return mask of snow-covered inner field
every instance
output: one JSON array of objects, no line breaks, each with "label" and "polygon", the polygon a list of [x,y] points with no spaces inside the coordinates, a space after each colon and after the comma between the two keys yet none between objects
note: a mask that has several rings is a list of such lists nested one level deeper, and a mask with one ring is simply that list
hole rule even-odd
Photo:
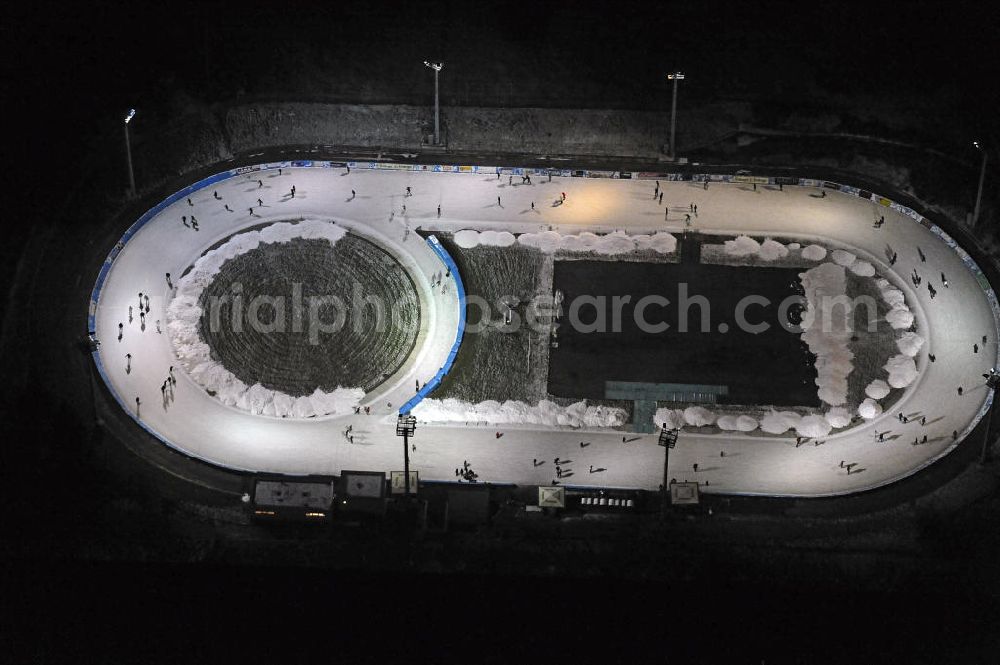
[{"label": "snow-covered inner field", "polygon": [[[586,251],[625,258],[629,252],[674,252],[686,225],[649,198],[652,182],[561,178],[524,185],[471,174],[287,169],[227,179],[216,186],[220,199],[203,190],[166,208],[123,247],[107,277],[96,312],[102,371],[121,403],[152,433],[189,454],[227,467],[275,472],[339,474],[343,469],[394,470],[402,465],[394,431],[395,409],[438,370],[454,339],[458,303],[442,274],[443,264],[412,229],[453,233],[457,246],[528,247],[538,250],[544,276],[545,257],[560,252]],[[684,428],[671,458],[671,476],[710,482],[710,492],[811,496],[854,492],[902,478],[950,450],[976,417],[988,396],[981,374],[996,363],[997,330],[987,298],[959,256],[924,227],[888,208],[884,227],[872,229],[872,202],[834,192],[821,199],[806,187],[752,192],[736,184],[665,183],[668,204],[698,204],[692,230],[731,238],[720,251],[731,260],[815,262],[801,272],[805,296],[844,293],[852,276],[870,279],[898,348],[881,367],[864,367],[869,379],[861,404],[850,404],[853,342],[846,329],[854,314],[835,311],[818,315],[819,327],[808,327],[802,337],[817,356],[818,394],[825,406],[814,415],[782,410],[753,414],[719,413],[694,405],[659,415]],[[185,370],[169,334],[156,332],[153,321],[165,325],[173,295],[163,275],[178,276],[209,249],[243,228],[304,218],[335,222],[388,248],[412,277],[424,313],[412,356],[377,389],[357,399],[372,415],[334,406],[327,416],[292,419],[257,415],[214,397]],[[653,435],[631,436],[621,411],[609,406],[548,403],[529,388],[523,403],[425,401],[413,411],[419,420],[411,462],[424,479],[454,480],[453,469],[467,459],[482,481],[547,484],[553,480],[551,465],[533,465],[532,459],[571,458],[578,467],[572,485],[656,489],[662,478],[662,452]],[[140,290],[152,297],[144,331],[126,312]],[[161,386],[173,365],[178,380],[169,399],[161,399]],[[202,226],[198,232],[183,227],[179,216],[193,212]],[[891,266],[880,258],[887,243],[899,250],[899,260]],[[225,210],[245,210],[260,197],[265,201],[252,218]],[[537,381],[536,357],[524,362],[527,382]],[[920,289],[910,287],[909,274],[916,269],[926,281]],[[795,434],[823,441],[796,446]],[[933,282],[937,296],[931,300],[925,283]],[[548,205],[565,191],[564,204]],[[890,432],[880,444],[874,432]],[[342,434],[351,426],[353,444]]]}]

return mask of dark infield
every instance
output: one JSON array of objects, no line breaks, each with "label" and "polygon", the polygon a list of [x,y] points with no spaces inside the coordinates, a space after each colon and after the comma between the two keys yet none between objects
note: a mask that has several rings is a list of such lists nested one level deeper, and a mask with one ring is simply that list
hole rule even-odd
[{"label": "dark infield", "polygon": [[[419,299],[409,275],[389,253],[368,241],[349,233],[332,246],[324,239],[295,239],[286,243],[268,243],[226,262],[212,283],[202,293],[201,331],[214,359],[248,385],[260,382],[263,386],[295,396],[310,394],[318,387],[328,392],[339,386],[372,389],[401,367],[413,347],[420,324]],[[259,295],[281,297],[284,301],[284,330],[262,331],[250,325],[253,299]],[[339,310],[344,315],[343,324],[337,331],[315,333],[316,344],[310,341],[310,296],[336,296],[342,302],[318,308],[318,320],[326,325],[337,323]],[[265,325],[276,326],[277,308],[272,304],[261,305],[255,318]],[[293,285],[302,284],[302,317],[296,333],[293,316]],[[241,326],[233,326],[233,284],[242,284]],[[363,301],[369,295],[384,304],[383,330],[378,331],[376,307]],[[218,298],[218,326],[211,325],[213,298]]]},{"label": "dark infield", "polygon": [[[799,269],[747,267],[696,264],[634,263],[603,261],[556,261],[553,285],[564,293],[562,325],[558,328],[558,348],[551,349],[548,391],[555,396],[604,399],[606,381],[727,385],[729,397],[720,397],[719,403],[794,406],[818,406],[814,358],[798,335],[778,324],[778,304],[787,296],[796,295]],[[606,332],[581,332],[569,323],[570,304],[580,295],[605,297]],[[751,305],[744,316],[751,323],[768,322],[769,329],[758,334],[743,331],[735,324],[737,303],[747,295],[760,295],[770,300],[769,306]],[[685,282],[688,298],[703,295],[710,304],[709,326],[702,332],[702,316],[697,303],[687,308],[688,332],[679,331],[680,287]],[[671,301],[666,307],[653,303],[646,308],[643,316],[649,324],[668,323],[669,329],[657,333],[641,331],[634,318],[635,304],[646,295],[659,295]],[[620,332],[612,331],[612,296],[632,296],[622,308]],[[590,303],[579,307],[579,322],[594,324],[598,309]],[[728,325],[728,332],[719,332],[722,323]]]}]

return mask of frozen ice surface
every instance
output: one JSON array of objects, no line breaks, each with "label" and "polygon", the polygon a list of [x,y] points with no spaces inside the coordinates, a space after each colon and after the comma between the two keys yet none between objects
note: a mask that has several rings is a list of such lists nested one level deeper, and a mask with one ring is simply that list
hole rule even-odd
[{"label": "frozen ice surface", "polygon": [[527,424],[557,427],[619,427],[625,423],[628,414],[622,409],[600,405],[588,406],[585,400],[564,407],[547,400],[542,400],[535,406],[519,401],[487,401],[475,404],[454,399],[425,399],[413,409],[412,414],[424,422],[485,422],[496,425],[509,424]]}]

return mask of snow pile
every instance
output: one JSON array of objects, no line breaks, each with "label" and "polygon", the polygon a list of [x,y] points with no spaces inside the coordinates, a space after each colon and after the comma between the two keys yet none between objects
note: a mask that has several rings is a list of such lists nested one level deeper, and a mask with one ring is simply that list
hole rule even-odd
[{"label": "snow pile", "polygon": [[801,419],[800,415],[794,412],[789,411],[777,412],[773,410],[763,417],[760,422],[760,427],[762,431],[773,434],[781,434],[796,427]]},{"label": "snow pile", "polygon": [[659,408],[656,412],[654,421],[657,426],[666,429],[681,429],[687,424],[685,419],[683,410],[666,408]]},{"label": "snow pile", "polygon": [[890,391],[890,386],[884,381],[880,379],[876,379],[869,383],[865,390],[865,394],[870,398],[878,400],[887,396]]},{"label": "snow pile", "polygon": [[857,257],[853,254],[844,250],[837,249],[832,251],[831,256],[833,262],[843,267],[847,267],[854,263]]},{"label": "snow pile", "polygon": [[545,399],[533,406],[520,401],[470,403],[454,399],[425,399],[412,409],[412,414],[424,422],[488,422],[492,424],[526,424],[559,427],[618,427],[626,423],[627,413],[621,408],[602,406],[588,406],[585,400],[564,407]]},{"label": "snow pile", "polygon": [[282,222],[234,236],[217,248],[207,252],[196,261],[191,270],[177,282],[175,295],[167,307],[167,330],[179,361],[194,381],[217,397],[223,403],[254,414],[281,417],[306,417],[350,413],[366,394],[360,388],[338,387],[328,394],[318,389],[311,395],[296,398],[267,388],[258,383],[248,386],[211,357],[210,349],[201,337],[200,324],[202,313],[199,300],[204,288],[209,285],[226,261],[257,248],[262,243],[286,242],[294,238],[325,239],[333,245],[346,234],[346,230],[331,222],[315,219],[309,219],[296,223]]},{"label": "snow pile", "polygon": [[812,244],[802,249],[801,256],[805,259],[815,261],[821,261],[825,259],[827,255],[827,250],[819,245]]},{"label": "snow pile", "polygon": [[906,304],[903,292],[893,286],[886,279],[878,279],[876,284],[884,301],[892,308],[886,315],[886,320],[893,329],[906,329],[912,326],[914,321],[914,316]]},{"label": "snow pile", "polygon": [[479,245],[505,247],[513,245],[516,240],[512,233],[505,231],[495,231],[489,230],[481,232],[473,230],[463,230],[456,233],[454,237],[455,242],[461,247],[466,248],[473,248]]},{"label": "snow pile", "polygon": [[888,380],[888,384],[895,388],[903,388],[909,386],[917,378],[917,373],[914,358],[900,354],[891,357],[884,367],[889,374]]},{"label": "snow pile", "polygon": [[905,308],[905,298],[903,292],[897,289],[889,287],[880,291],[883,299],[891,308]]},{"label": "snow pile", "polygon": [[787,248],[790,250],[797,250],[801,248],[801,247],[800,243],[795,242],[787,244]]},{"label": "snow pile", "polygon": [[858,409],[858,414],[864,418],[870,420],[875,418],[883,412],[882,408],[880,404],[871,398],[868,398],[862,402]]},{"label": "snow pile", "polygon": [[904,356],[915,357],[924,343],[924,339],[921,336],[914,332],[906,332],[896,340],[897,347]]},{"label": "snow pile", "polygon": [[733,256],[748,256],[757,255],[760,251],[762,245],[749,236],[741,235],[732,240],[728,240],[724,242],[724,250],[726,254]]},{"label": "snow pile", "polygon": [[[563,235],[555,231],[545,231],[537,233],[525,233],[518,236],[517,241],[520,245],[536,248],[545,253],[553,253],[559,251],[582,252],[593,252],[607,255],[627,253],[638,250],[651,249],[660,253],[671,253],[676,251],[677,243],[676,237],[669,233],[659,232],[653,235],[638,235],[632,236],[619,231],[603,235],[586,232],[575,235]],[[461,234],[477,233],[474,231],[460,231]]]},{"label": "snow pile", "polygon": [[874,266],[867,261],[857,260],[849,266],[850,271],[858,276],[867,277],[873,277],[876,272]]},{"label": "snow pile", "polygon": [[851,309],[843,306],[829,306],[830,299],[846,295],[846,276],[843,266],[828,262],[799,274],[811,316],[804,317],[802,339],[816,357],[818,395],[821,400],[833,406],[845,404],[847,396],[847,377],[853,370],[853,353],[847,348],[851,335]]},{"label": "snow pile", "polygon": [[828,435],[832,428],[829,422],[822,415],[808,415],[803,417],[795,427],[797,435],[804,437],[813,438],[822,437]]},{"label": "snow pile", "polygon": [[765,261],[771,261],[787,257],[790,250],[780,243],[769,238],[760,244],[758,256]]},{"label": "snow pile", "polygon": [[830,425],[835,428],[840,428],[848,426],[851,422],[851,414],[846,408],[838,406],[837,407],[833,407],[826,413],[825,418]]},{"label": "snow pile", "polygon": [[892,309],[886,316],[886,320],[893,329],[906,329],[912,326],[914,321],[914,315],[907,309]]},{"label": "snow pile", "polygon": [[711,425],[715,422],[715,415],[703,407],[697,406],[692,406],[684,409],[684,417],[687,424],[696,427]]}]

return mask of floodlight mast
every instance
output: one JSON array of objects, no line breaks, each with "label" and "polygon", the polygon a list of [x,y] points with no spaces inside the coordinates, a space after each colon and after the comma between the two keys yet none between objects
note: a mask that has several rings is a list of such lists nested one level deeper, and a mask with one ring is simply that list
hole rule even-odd
[{"label": "floodlight mast", "polygon": [[668,80],[673,80],[673,86],[671,116],[670,143],[670,151],[669,155],[671,160],[674,160],[676,155],[675,146],[675,126],[678,86],[679,80],[683,80],[686,76],[679,71],[670,73],[667,76]]},{"label": "floodlight mast", "polygon": [[669,429],[665,423],[662,423],[658,441],[658,445],[663,446],[665,451],[663,479],[661,498],[662,500],[661,513],[664,517],[667,512],[669,504],[670,485],[669,480],[669,451],[675,447],[678,436],[678,429]]},{"label": "floodlight mast", "polygon": [[438,75],[443,66],[443,62],[435,62],[424,61],[424,65],[434,70],[435,94],[434,132],[434,145],[439,145],[440,141],[439,124],[439,82]]},{"label": "floodlight mast", "polygon": [[978,141],[973,141],[973,146],[982,153],[982,160],[975,205],[972,220],[972,228],[974,229],[977,224],[980,211],[980,207],[986,169],[987,159],[987,151],[982,147]]},{"label": "floodlight mast", "polygon": [[408,438],[415,433],[416,421],[416,417],[409,414],[399,414],[397,418],[396,435],[403,437],[404,449],[404,495],[409,501],[410,491],[409,462],[408,454],[409,450]]},{"label": "floodlight mast", "polygon": [[130,139],[128,127],[129,121],[137,114],[134,108],[129,110],[124,120],[125,141],[126,149],[127,161],[129,180],[129,197],[135,198],[136,191],[130,143]]}]

